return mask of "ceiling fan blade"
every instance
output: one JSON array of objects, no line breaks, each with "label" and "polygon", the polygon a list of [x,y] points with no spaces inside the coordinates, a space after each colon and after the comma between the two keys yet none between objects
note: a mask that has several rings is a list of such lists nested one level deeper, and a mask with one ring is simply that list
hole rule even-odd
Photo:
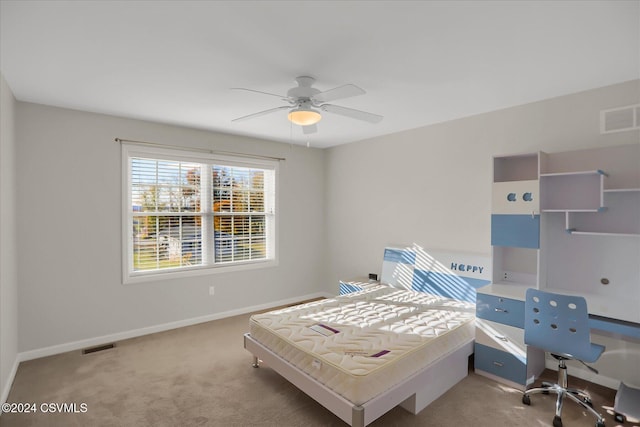
[{"label": "ceiling fan blade", "polygon": [[319,102],[326,102],[355,96],[365,94],[366,92],[358,86],[351,84],[345,84],[347,85],[340,86],[336,88],[313,95],[312,100]]},{"label": "ceiling fan blade", "polygon": [[272,113],[281,110],[285,109],[289,109],[292,107],[288,106],[280,106],[282,107],[278,107],[262,111],[244,116],[231,120],[234,121],[241,121],[250,119],[258,117]]},{"label": "ceiling fan blade", "polygon": [[251,92],[272,96],[277,97],[280,99],[291,103],[290,99],[286,96],[284,95],[280,95],[267,92],[260,91],[246,88],[231,88],[231,90],[238,90]]},{"label": "ceiling fan blade", "polygon": [[329,104],[325,104],[320,106],[321,110],[360,120],[366,121],[372,123],[379,123],[383,118],[383,116],[378,115],[350,108]]},{"label": "ceiling fan blade", "polygon": [[312,125],[302,126],[303,132],[303,134],[312,134],[317,132],[317,125],[315,124]]}]

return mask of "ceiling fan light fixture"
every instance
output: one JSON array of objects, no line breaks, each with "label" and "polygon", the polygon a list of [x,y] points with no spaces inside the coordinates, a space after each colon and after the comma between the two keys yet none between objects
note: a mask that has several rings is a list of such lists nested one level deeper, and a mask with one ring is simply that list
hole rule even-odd
[{"label": "ceiling fan light fixture", "polygon": [[293,123],[297,125],[304,126],[308,126],[313,125],[319,122],[322,118],[321,114],[315,111],[310,109],[300,108],[296,108],[288,113],[288,119]]}]

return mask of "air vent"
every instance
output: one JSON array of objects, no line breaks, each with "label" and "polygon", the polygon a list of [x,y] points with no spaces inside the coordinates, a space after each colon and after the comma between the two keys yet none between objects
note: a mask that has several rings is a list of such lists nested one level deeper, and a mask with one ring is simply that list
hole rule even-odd
[{"label": "air vent", "polygon": [[640,104],[639,104],[605,110],[601,110],[601,121],[600,119],[601,134],[611,133],[631,130],[640,129]]},{"label": "air vent", "polygon": [[108,343],[110,344],[106,344],[94,347],[83,349],[82,352],[83,355],[91,354],[115,348],[115,343]]}]

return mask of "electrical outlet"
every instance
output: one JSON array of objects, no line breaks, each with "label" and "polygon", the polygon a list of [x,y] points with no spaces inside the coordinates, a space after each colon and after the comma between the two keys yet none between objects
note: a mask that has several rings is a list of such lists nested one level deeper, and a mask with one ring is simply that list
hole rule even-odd
[{"label": "electrical outlet", "polygon": [[214,286],[210,286],[209,289],[209,295],[212,296],[215,294],[215,288]]}]

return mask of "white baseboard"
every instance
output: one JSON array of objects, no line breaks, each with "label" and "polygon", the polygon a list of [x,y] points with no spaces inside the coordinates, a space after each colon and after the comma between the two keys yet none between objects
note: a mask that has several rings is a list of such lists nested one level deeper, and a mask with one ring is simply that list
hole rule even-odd
[{"label": "white baseboard", "polygon": [[0,404],[4,404],[7,400],[9,394],[18,368],[19,362],[19,355],[17,355],[12,368],[11,372],[10,372],[6,382],[2,388],[2,394],[0,397]]},{"label": "white baseboard", "polygon": [[[63,353],[101,345],[150,334],[193,325],[206,322],[267,309],[280,306],[298,303],[298,302],[316,298],[325,297],[329,297],[335,296],[327,293],[321,292],[304,296],[291,298],[243,308],[173,322],[106,335],[42,348],[19,353],[17,362],[26,361]],[[7,388],[10,389],[11,382]]]}]

